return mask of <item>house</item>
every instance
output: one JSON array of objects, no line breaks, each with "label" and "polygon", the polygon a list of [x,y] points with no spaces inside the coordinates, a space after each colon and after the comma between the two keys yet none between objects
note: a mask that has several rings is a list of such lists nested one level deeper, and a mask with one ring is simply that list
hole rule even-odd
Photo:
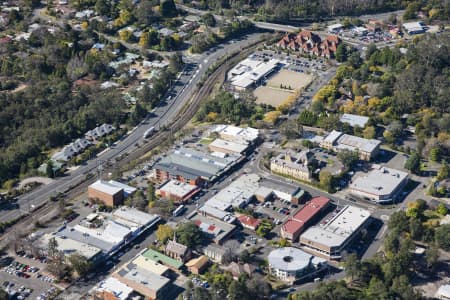
[{"label": "house", "polygon": [[170,257],[180,262],[185,262],[190,259],[191,255],[191,251],[188,247],[184,245],[179,243],[174,239],[175,240],[169,240],[166,246],[165,250],[165,254]]},{"label": "house", "polygon": [[205,255],[215,262],[219,263],[223,263],[222,262],[227,252],[226,249],[223,247],[215,244],[211,244],[204,248],[203,247],[203,251],[204,255]]},{"label": "house", "polygon": [[228,266],[223,269],[231,273],[234,279],[237,280],[239,279],[240,275],[245,274],[247,274],[251,278],[254,273],[256,268],[252,265],[247,263],[243,264],[239,264],[235,262],[233,262]]},{"label": "house", "polygon": [[255,231],[259,226],[261,222],[261,221],[251,216],[245,215],[243,215],[237,218],[241,225],[245,228]]},{"label": "house", "polygon": [[319,35],[307,30],[303,30],[297,34],[288,34],[283,37],[277,44],[277,46],[283,49],[288,49],[293,51],[297,51],[308,54],[312,54],[318,56],[329,58],[334,57],[337,47],[342,41],[335,35],[329,35],[323,40]]},{"label": "house", "polygon": [[185,264],[188,269],[188,271],[194,274],[198,275],[203,273],[205,269],[209,266],[209,262],[210,262],[207,256],[203,255],[202,256],[192,259]]}]

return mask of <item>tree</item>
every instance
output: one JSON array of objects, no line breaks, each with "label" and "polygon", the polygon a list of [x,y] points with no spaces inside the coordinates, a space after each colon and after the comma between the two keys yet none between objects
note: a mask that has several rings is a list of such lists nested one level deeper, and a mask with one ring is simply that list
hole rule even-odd
[{"label": "tree", "polygon": [[154,183],[150,181],[149,182],[147,188],[147,200],[150,202],[152,202],[156,200],[155,191]]},{"label": "tree", "polygon": [[179,52],[176,53],[170,56],[169,61],[169,68],[173,73],[177,73],[181,71],[183,67],[183,63],[182,54]]},{"label": "tree", "polygon": [[436,244],[434,243],[433,243],[426,249],[425,253],[425,257],[427,264],[428,268],[434,269],[436,266],[439,260],[439,250]]},{"label": "tree", "polygon": [[316,124],[317,120],[317,116],[314,112],[307,110],[303,110],[300,114],[298,120],[300,124],[308,126],[313,126]]},{"label": "tree", "polygon": [[447,163],[444,161],[437,175],[437,180],[443,180],[449,178],[450,173],[450,169]]},{"label": "tree", "polygon": [[354,253],[350,253],[345,259],[345,263],[344,263],[346,274],[350,276],[352,281],[354,278],[359,276],[361,269],[361,265],[359,260],[356,254]]},{"label": "tree", "polygon": [[391,214],[388,222],[388,226],[389,230],[393,231],[396,229],[400,232],[405,232],[408,230],[408,226],[409,220],[404,211],[397,211]]},{"label": "tree", "polygon": [[383,136],[387,143],[392,144],[394,143],[395,139],[393,135],[390,131],[386,130],[383,132]]},{"label": "tree", "polygon": [[86,275],[90,272],[92,267],[92,263],[84,256],[77,254],[73,254],[68,257],[68,260],[73,269],[75,270],[80,277],[82,277]]},{"label": "tree", "polygon": [[201,230],[192,222],[188,222],[183,224],[177,228],[176,233],[177,239],[180,243],[185,245],[190,248],[195,248],[202,243],[203,238]]},{"label": "tree", "polygon": [[46,176],[50,178],[54,178],[53,162],[50,160],[48,160],[46,166]]},{"label": "tree", "polygon": [[448,251],[450,250],[450,225],[448,224],[444,224],[436,228],[435,233],[435,240],[438,246],[443,249],[443,250]]},{"label": "tree", "polygon": [[345,149],[342,151],[340,151],[337,155],[337,157],[343,164],[347,169],[351,169],[359,159],[359,156],[357,151],[352,151]]},{"label": "tree", "polygon": [[202,287],[195,287],[193,294],[193,300],[207,300],[211,299],[211,295],[209,294],[208,290]]},{"label": "tree", "polygon": [[352,67],[357,68],[362,64],[362,60],[359,51],[354,51],[348,58],[348,62]]},{"label": "tree", "polygon": [[436,148],[432,148],[430,152],[430,160],[436,162],[440,160],[440,154],[441,156],[440,149],[439,147],[434,147]]},{"label": "tree", "polygon": [[367,139],[374,139],[376,136],[376,131],[374,126],[367,126],[363,131],[363,137]]},{"label": "tree", "polygon": [[439,203],[439,204],[436,209],[436,212],[441,215],[444,216],[448,213],[448,210],[444,203]]},{"label": "tree", "polygon": [[240,253],[239,257],[239,261],[242,263],[247,263],[249,262],[251,257],[249,251],[246,249],[245,249]]},{"label": "tree", "polygon": [[216,21],[214,15],[210,13],[205,13],[201,18],[201,19],[206,26],[213,27],[216,25]]},{"label": "tree", "polygon": [[170,18],[176,16],[177,14],[177,10],[175,4],[173,0],[162,0],[160,4],[160,12],[163,18]]},{"label": "tree", "polygon": [[337,48],[336,51],[335,56],[337,61],[340,62],[345,62],[347,59],[347,47],[344,43],[340,43]]},{"label": "tree", "polygon": [[164,244],[170,239],[173,239],[174,234],[174,230],[168,225],[163,224],[159,225],[157,230],[156,231],[156,236],[159,241]]},{"label": "tree", "polygon": [[407,160],[405,163],[404,167],[408,170],[415,174],[418,174],[420,171],[420,157],[417,152],[414,152]]},{"label": "tree", "polygon": [[247,289],[245,283],[245,282],[236,281],[232,281],[228,288],[228,294],[227,299],[234,300],[239,300],[246,299],[247,293]]},{"label": "tree", "polygon": [[55,238],[50,238],[48,244],[48,254],[50,258],[55,257],[58,253],[59,252],[58,248],[58,244]]},{"label": "tree", "polygon": [[106,15],[111,11],[110,2],[106,0],[97,0],[95,6],[95,11],[100,15]]},{"label": "tree", "polygon": [[333,180],[332,174],[328,171],[322,170],[319,174],[319,180],[321,187],[329,191],[332,189],[332,178]]},{"label": "tree", "polygon": [[293,139],[300,138],[303,134],[303,127],[297,121],[293,120],[286,120],[280,127],[280,132],[284,135],[289,139]]}]

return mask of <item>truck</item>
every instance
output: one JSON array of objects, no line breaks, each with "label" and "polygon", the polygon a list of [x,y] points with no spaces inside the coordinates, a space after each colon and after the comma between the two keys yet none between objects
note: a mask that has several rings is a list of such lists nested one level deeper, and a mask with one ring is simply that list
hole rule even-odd
[{"label": "truck", "polygon": [[155,127],[153,126],[151,127],[144,132],[143,138],[145,139],[153,135],[155,131]]}]

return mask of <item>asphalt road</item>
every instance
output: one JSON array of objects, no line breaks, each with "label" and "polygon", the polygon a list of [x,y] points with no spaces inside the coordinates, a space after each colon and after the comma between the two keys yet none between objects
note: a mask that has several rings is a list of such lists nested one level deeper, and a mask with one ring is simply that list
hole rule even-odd
[{"label": "asphalt road", "polygon": [[96,158],[92,159],[69,173],[64,177],[58,178],[49,185],[42,186],[31,192],[20,197],[17,202],[19,208],[17,209],[0,211],[0,222],[4,222],[9,221],[29,212],[45,202],[52,196],[56,196],[60,192],[64,192],[84,180],[86,175],[90,173],[95,173],[100,165],[108,161],[112,163],[114,158],[132,151],[137,148],[137,144],[143,142],[143,135],[145,131],[151,127],[159,128],[164,125],[168,125],[175,120],[178,114],[191,97],[195,91],[197,84],[207,69],[211,66],[219,59],[261,39],[262,33],[254,33],[243,37],[233,43],[229,43],[213,48],[216,50],[207,55],[203,54],[186,57],[187,64],[187,68],[174,84],[172,82],[172,89],[169,93],[173,97],[164,104],[159,105],[146,120],[136,127],[114,146],[99,154]]}]

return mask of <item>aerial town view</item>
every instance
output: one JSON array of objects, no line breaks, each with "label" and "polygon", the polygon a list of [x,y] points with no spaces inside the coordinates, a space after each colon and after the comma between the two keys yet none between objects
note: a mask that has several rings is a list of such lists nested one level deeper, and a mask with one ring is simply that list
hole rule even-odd
[{"label": "aerial town view", "polygon": [[409,300],[450,298],[450,2],[446,0],[255,0],[2,0],[0,10],[0,300],[91,300],[282,300]]}]

